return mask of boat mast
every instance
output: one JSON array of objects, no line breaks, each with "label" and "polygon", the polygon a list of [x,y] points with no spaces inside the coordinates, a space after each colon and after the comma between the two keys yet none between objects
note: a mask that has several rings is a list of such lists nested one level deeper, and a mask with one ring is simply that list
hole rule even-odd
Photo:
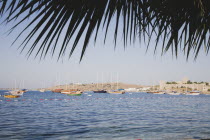
[{"label": "boat mast", "polygon": [[97,91],[98,89],[98,78],[99,80],[98,75],[99,75],[97,71]]},{"label": "boat mast", "polygon": [[187,83],[186,85],[186,94],[187,92]]},{"label": "boat mast", "polygon": [[119,78],[119,73],[117,71],[117,91],[119,88],[119,84],[118,86]]},{"label": "boat mast", "polygon": [[111,85],[110,87],[112,91],[112,73],[111,74],[111,81],[110,85]]},{"label": "boat mast", "polygon": [[21,88],[24,89],[24,80],[22,80],[22,83]]},{"label": "boat mast", "polygon": [[15,80],[15,91],[16,89],[16,78]]},{"label": "boat mast", "polygon": [[102,91],[103,89],[103,71],[102,73]]},{"label": "boat mast", "polygon": [[59,73],[59,88],[61,88],[61,78]]},{"label": "boat mast", "polygon": [[67,81],[66,83],[66,91],[67,89]]}]

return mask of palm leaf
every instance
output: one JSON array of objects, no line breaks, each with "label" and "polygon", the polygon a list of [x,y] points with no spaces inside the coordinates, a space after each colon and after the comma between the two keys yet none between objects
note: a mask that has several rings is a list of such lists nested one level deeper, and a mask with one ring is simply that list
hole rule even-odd
[{"label": "palm leaf", "polygon": [[[14,20],[18,20],[15,25],[11,28],[11,32],[26,21],[30,16],[32,19],[28,24],[28,25],[19,35],[15,41],[24,33],[29,30],[28,34],[21,44],[22,50],[24,50],[34,36],[35,40],[28,49],[28,57],[37,49],[36,56],[40,55],[40,58],[44,58],[49,53],[50,49],[53,56],[58,45],[58,41],[62,39],[62,44],[58,54],[58,59],[64,56],[68,49],[66,48],[70,48],[69,57],[73,54],[82,36],[84,35],[83,46],[80,59],[82,60],[90,40],[95,33],[95,42],[97,39],[98,33],[100,28],[105,28],[104,35],[104,41],[106,41],[107,34],[112,21],[115,22],[115,29],[112,33],[114,38],[115,46],[119,31],[122,30],[125,47],[129,39],[132,43],[136,38],[137,33],[141,42],[142,39],[148,43],[147,47],[154,47],[150,45],[151,38],[155,37],[156,39],[154,51],[156,51],[159,43],[162,43],[162,54],[171,49],[175,56],[178,56],[179,49],[185,52],[187,57],[193,52],[196,59],[202,47],[208,53],[210,45],[209,29],[210,29],[210,0],[175,0],[177,1],[169,0],[101,0],[103,1],[95,0],[33,0],[29,1],[23,0],[0,0],[0,16],[6,15],[4,22],[8,23]],[[61,34],[65,34],[64,38],[61,38]],[[68,43],[73,39],[73,44]],[[123,26],[119,26],[121,21]]]}]

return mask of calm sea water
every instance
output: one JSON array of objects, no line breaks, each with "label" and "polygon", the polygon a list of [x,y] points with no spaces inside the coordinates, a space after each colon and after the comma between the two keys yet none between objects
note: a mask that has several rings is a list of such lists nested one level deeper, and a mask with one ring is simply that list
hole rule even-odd
[{"label": "calm sea water", "polygon": [[[119,95],[90,93],[79,96],[70,96],[57,93],[47,92],[43,93],[32,91],[30,91],[20,98],[14,99],[6,99],[0,96],[0,139],[71,139],[87,139],[92,140],[99,139],[106,140],[110,139],[123,140],[133,140],[137,139],[148,140],[177,140],[194,138],[192,139],[203,139],[210,138],[210,96],[206,95],[192,96],[181,95],[177,96],[165,95],[155,95],[144,93],[138,93]],[[5,91],[0,91],[0,94],[3,95]]]}]

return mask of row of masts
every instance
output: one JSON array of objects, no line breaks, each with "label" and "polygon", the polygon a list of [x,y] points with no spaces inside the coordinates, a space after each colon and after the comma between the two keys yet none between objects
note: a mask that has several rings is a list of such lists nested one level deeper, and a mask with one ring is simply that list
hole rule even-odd
[{"label": "row of masts", "polygon": [[[99,74],[101,73],[97,72],[97,76],[96,87],[98,89],[104,89],[104,74],[102,71],[101,76],[100,78]],[[113,73],[111,73],[110,79],[111,87],[110,87],[111,89],[117,87],[118,90],[119,86],[119,73],[117,73],[115,74],[117,79],[118,80],[114,80],[113,77]],[[58,83],[59,87],[57,88],[61,88],[61,84],[60,75],[59,78],[56,76],[56,83]],[[65,85],[65,89],[69,89],[68,88],[70,85],[66,83],[67,84],[63,84]],[[76,88],[75,84],[76,85],[74,82],[70,84],[74,85],[73,86],[73,88]],[[116,83],[117,85],[116,87],[113,83]]]},{"label": "row of masts", "polygon": [[[70,88],[70,85],[73,89],[77,88],[77,84],[74,82],[69,83],[65,82],[66,83],[61,85],[61,81],[60,74],[59,76],[57,73],[56,78],[54,85],[58,88],[61,88],[61,86],[66,89]],[[118,72],[116,73],[111,73],[110,76],[110,80],[109,80],[111,84],[110,83],[111,88],[110,86],[111,89],[114,88],[118,89],[119,87],[119,74]],[[99,89],[104,89],[104,72],[101,72],[101,76],[100,75],[99,71],[98,73],[97,71],[97,75],[96,88]],[[47,88],[46,87],[46,82],[42,82],[41,85],[41,89]],[[118,80],[114,80],[113,75],[116,75],[116,79]],[[116,83],[116,85],[113,84]]]},{"label": "row of masts", "polygon": [[[104,89],[104,74],[102,71],[102,73],[101,76],[102,74],[101,79],[101,89]],[[99,80],[99,73],[97,73],[97,88],[98,90],[100,88],[99,83],[100,85]],[[117,85],[117,89],[119,89],[119,73],[116,73],[117,77],[117,82],[116,80]],[[115,88],[111,86],[113,86],[115,85],[112,85],[113,81],[113,75],[111,72],[111,78],[110,76],[111,81],[110,79],[111,87],[109,88],[113,89],[111,88]]]},{"label": "row of masts", "polygon": [[15,78],[13,90],[16,90],[20,88],[24,88],[25,84],[25,81],[23,79],[19,84],[18,86],[17,81]]}]

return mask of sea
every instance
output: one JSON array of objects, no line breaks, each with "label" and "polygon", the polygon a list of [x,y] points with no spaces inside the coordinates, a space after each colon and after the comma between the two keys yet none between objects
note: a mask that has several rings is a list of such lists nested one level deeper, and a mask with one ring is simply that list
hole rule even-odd
[{"label": "sea", "polygon": [[2,96],[8,94],[7,91],[0,91],[0,139],[5,140],[15,139],[34,140],[116,140],[177,140],[210,139],[210,95],[200,95],[196,96],[184,95],[159,95],[144,93],[127,93],[120,95],[101,93],[86,92],[80,96],[71,96],[58,93],[33,91],[29,91],[19,98],[11,99],[5,98]]}]

